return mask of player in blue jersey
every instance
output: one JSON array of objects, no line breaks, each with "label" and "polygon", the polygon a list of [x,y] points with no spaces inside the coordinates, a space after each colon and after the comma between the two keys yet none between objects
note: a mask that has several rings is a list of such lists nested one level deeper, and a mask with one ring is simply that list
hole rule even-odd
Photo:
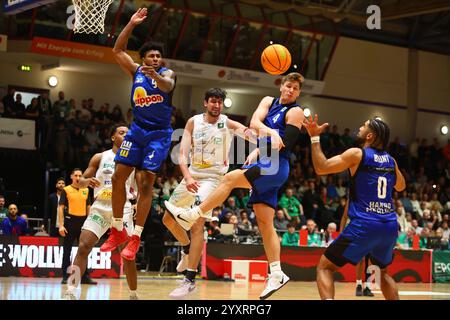
[{"label": "player in blue jersey", "polygon": [[156,174],[168,154],[170,148],[172,130],[171,126],[172,96],[176,81],[176,76],[173,71],[162,66],[162,58],[163,50],[161,46],[150,43],[144,44],[140,50],[141,65],[135,63],[126,51],[127,43],[134,28],[145,20],[147,16],[147,8],[141,8],[134,14],[117,39],[113,51],[114,57],[120,66],[133,81],[131,93],[131,102],[134,120],[122,144],[115,157],[116,166],[112,181],[112,197],[113,221],[110,235],[106,242],[101,246],[101,251],[111,251],[128,240],[127,232],[123,227],[123,210],[126,200],[125,183],[132,171],[136,168],[136,179],[140,195],[137,202],[136,224],[134,232],[126,247],[121,252],[122,257],[133,261],[140,244],[140,237],[152,202],[152,190]]},{"label": "player in blue jersey", "polygon": [[320,134],[328,124],[318,125],[318,115],[305,121],[305,127],[311,137],[313,165],[317,174],[322,175],[337,173],[349,169],[351,177],[349,195],[348,216],[351,221],[338,237],[326,250],[317,267],[317,281],[320,297],[324,299],[334,299],[334,287],[333,274],[341,267],[348,263],[355,265],[365,256],[369,253],[371,263],[380,268],[380,287],[385,298],[391,300],[399,298],[397,286],[392,278],[387,274],[387,268],[392,262],[394,249],[398,233],[398,226],[396,213],[393,206],[392,195],[393,190],[402,191],[405,187],[405,180],[398,168],[396,161],[385,151],[389,141],[390,130],[386,123],[378,119],[367,120],[360,128],[357,137],[357,142],[362,148],[350,148],[343,153],[329,159],[324,156],[320,146]]},{"label": "player in blue jersey", "polygon": [[[280,89],[280,98],[268,97],[262,99],[251,120],[250,128],[256,130],[260,141],[260,147],[250,154],[244,166],[240,169],[229,172],[218,186],[201,204],[190,209],[179,208],[166,201],[166,207],[176,220],[185,230],[189,230],[196,220],[201,217],[205,217],[205,213],[222,204],[234,188],[252,189],[249,204],[253,204],[257,220],[258,227],[261,233],[266,254],[270,267],[270,274],[265,288],[259,299],[266,299],[282,287],[289,281],[289,277],[282,272],[280,261],[280,243],[273,224],[278,192],[289,176],[289,156],[298,139],[304,118],[303,112],[296,100],[300,94],[302,84],[304,80],[300,73],[291,73],[283,77]],[[259,157],[256,163],[251,163]]]}]

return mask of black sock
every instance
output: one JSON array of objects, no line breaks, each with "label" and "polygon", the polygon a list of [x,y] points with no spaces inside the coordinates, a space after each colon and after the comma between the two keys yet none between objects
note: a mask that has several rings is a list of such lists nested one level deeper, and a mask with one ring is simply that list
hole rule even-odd
[{"label": "black sock", "polygon": [[196,281],[195,280],[195,276],[196,278],[197,271],[191,270],[188,269],[186,273],[185,277],[192,282]]},{"label": "black sock", "polygon": [[183,246],[183,251],[187,256],[189,254],[190,244],[191,243],[187,244],[189,245]]}]

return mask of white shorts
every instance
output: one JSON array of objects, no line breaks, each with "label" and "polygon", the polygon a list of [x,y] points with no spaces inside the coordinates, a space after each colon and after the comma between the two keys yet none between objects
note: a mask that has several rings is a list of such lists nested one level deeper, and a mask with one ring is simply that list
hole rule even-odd
[{"label": "white shorts", "polygon": [[[84,223],[81,230],[88,230],[94,233],[99,239],[108,231],[112,224],[112,218],[113,216],[112,212],[111,201],[101,201],[96,200],[93,204],[90,209],[89,214]],[[129,235],[131,236],[134,230],[133,217],[133,209],[131,203],[127,200],[124,207],[123,219],[123,223],[124,227]]]},{"label": "white shorts", "polygon": [[[173,192],[169,200],[170,203],[176,205],[177,207],[188,208],[192,207],[194,205],[198,205],[206,199],[213,190],[215,190],[223,178],[222,176],[219,178],[211,178],[213,177],[203,178],[193,177],[200,185],[196,194],[189,192],[186,188],[186,183],[184,178]],[[206,218],[210,219],[212,215],[212,210],[204,213]]]}]

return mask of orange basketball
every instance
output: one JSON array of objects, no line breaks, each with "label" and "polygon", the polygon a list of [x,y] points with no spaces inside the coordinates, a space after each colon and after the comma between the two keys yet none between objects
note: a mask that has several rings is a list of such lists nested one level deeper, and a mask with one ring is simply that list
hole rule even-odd
[{"label": "orange basketball", "polygon": [[261,55],[261,63],[265,71],[270,74],[275,75],[279,75],[285,73],[289,68],[291,64],[291,54],[287,48],[279,44],[274,44],[267,46],[264,50]]}]

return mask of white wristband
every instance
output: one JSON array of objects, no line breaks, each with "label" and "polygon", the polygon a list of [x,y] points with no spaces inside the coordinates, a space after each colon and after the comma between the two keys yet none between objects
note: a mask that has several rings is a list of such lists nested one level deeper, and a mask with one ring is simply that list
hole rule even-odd
[{"label": "white wristband", "polygon": [[311,144],[318,143],[320,142],[320,136],[315,136],[311,137]]}]

